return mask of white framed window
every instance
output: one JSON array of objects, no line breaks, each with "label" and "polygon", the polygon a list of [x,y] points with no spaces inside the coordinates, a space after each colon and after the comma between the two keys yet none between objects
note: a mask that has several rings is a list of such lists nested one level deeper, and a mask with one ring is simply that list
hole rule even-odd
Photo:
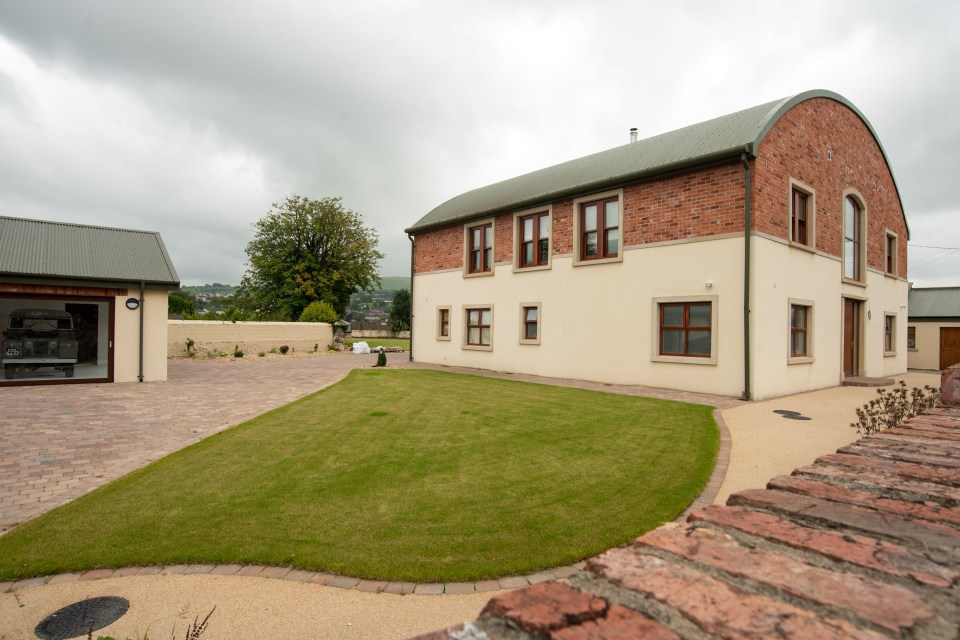
[{"label": "white framed window", "polygon": [[718,296],[712,296],[658,297],[652,299],[653,327],[654,331],[651,360],[658,362],[674,362],[679,363],[717,365],[718,333],[717,329],[718,311]]},{"label": "white framed window", "polygon": [[578,198],[573,201],[574,239],[574,266],[578,266],[602,263],[619,262],[623,260],[623,189],[611,191]]},{"label": "white framed window", "polygon": [[539,345],[541,340],[541,303],[522,303],[520,306],[520,315],[519,340],[520,344]]},{"label": "white framed window", "polygon": [[916,326],[908,326],[907,331],[907,346],[908,350],[915,351],[917,350],[916,345]]},{"label": "white framed window", "polygon": [[493,304],[485,305],[469,305],[464,307],[463,320],[464,324],[463,349],[493,351]]},{"label": "white framed window", "polygon": [[884,345],[884,356],[896,356],[896,313],[884,313],[884,331],[883,335]]}]

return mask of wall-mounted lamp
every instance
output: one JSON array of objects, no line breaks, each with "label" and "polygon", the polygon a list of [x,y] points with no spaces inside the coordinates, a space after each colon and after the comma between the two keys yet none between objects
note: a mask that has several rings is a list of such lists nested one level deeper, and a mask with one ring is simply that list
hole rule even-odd
[{"label": "wall-mounted lamp", "polygon": [[125,305],[129,310],[135,310],[139,308],[139,299],[130,297],[126,300]]},{"label": "wall-mounted lamp", "polygon": [[708,289],[712,288],[713,284],[712,281],[706,281],[705,283],[705,287]]}]

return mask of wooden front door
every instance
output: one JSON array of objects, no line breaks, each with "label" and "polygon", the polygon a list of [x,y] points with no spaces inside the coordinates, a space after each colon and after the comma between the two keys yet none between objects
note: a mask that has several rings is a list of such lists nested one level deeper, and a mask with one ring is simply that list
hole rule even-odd
[{"label": "wooden front door", "polygon": [[960,328],[940,328],[940,370],[944,369],[960,362]]},{"label": "wooden front door", "polygon": [[860,358],[861,302],[856,300],[844,298],[843,329],[843,365],[845,378],[859,375],[861,363]]}]

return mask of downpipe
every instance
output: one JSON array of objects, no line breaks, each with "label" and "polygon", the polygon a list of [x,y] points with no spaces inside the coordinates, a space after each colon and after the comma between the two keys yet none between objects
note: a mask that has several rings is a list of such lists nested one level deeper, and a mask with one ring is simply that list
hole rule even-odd
[{"label": "downpipe", "polygon": [[752,227],[751,192],[751,169],[747,154],[743,153],[741,157],[741,163],[745,170],[744,240],[744,277],[743,300],[743,329],[744,351],[744,379],[743,390],[740,400],[750,400],[752,395],[751,382],[750,301],[751,290],[750,286],[751,274],[751,231]]}]

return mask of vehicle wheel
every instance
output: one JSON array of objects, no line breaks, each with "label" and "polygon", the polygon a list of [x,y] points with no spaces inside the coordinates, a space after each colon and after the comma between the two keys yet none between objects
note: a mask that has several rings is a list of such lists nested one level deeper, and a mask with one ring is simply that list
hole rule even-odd
[{"label": "vehicle wheel", "polygon": [[15,369],[15,365],[8,364],[4,366],[4,378],[9,380],[14,378]]},{"label": "vehicle wheel", "polygon": [[64,372],[66,378],[70,378],[74,377],[74,366],[68,366],[63,368]]}]

